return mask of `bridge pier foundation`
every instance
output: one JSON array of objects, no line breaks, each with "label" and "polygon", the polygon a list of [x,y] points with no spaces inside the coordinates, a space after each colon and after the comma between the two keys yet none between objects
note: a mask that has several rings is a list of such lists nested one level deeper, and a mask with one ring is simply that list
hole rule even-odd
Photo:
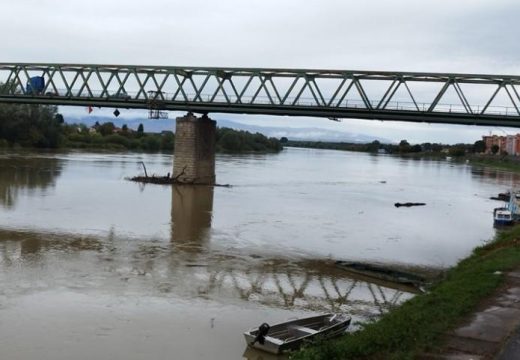
[{"label": "bridge pier foundation", "polygon": [[215,154],[216,132],[216,122],[205,115],[199,118],[188,112],[188,115],[176,119],[175,143],[173,177],[180,182],[194,184],[202,184],[213,185],[215,182]]}]

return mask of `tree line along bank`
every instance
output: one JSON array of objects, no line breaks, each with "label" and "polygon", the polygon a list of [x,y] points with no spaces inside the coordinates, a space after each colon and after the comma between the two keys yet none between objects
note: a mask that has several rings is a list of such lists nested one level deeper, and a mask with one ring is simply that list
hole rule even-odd
[{"label": "tree line along bank", "polygon": [[[142,123],[136,131],[124,125],[120,128],[116,127],[112,122],[98,123],[91,127],[81,124],[67,124],[56,106],[17,104],[0,104],[0,147],[62,148],[104,149],[146,151],[156,152],[161,151],[170,152],[174,151],[175,135],[170,131],[164,131],[160,133],[147,133]],[[267,137],[258,133],[253,134],[245,131],[238,131],[226,128],[217,128],[216,151],[233,153],[240,152],[277,152],[283,149],[281,142],[277,139]]]},{"label": "tree line along bank", "polygon": [[[170,152],[174,150],[175,136],[173,132],[167,131],[160,133],[146,133],[142,123],[136,131],[125,125],[118,129],[111,121],[101,124],[97,123],[91,127],[81,124],[67,124],[63,116],[59,113],[56,106],[8,104],[0,104],[0,147],[70,148],[103,149],[146,151],[161,151]],[[383,144],[376,140],[370,143],[327,142],[315,141],[293,141],[283,137],[279,139],[265,136],[259,133],[252,134],[246,131],[239,131],[227,128],[217,128],[217,151],[233,153],[242,152],[277,152],[282,150],[283,146],[288,146],[368,152],[373,153],[403,154],[429,156],[433,157],[442,156],[462,157],[469,154],[480,154],[485,152],[493,154],[501,154],[497,146],[487,149],[485,141],[479,140],[472,144],[460,144],[450,145],[435,143],[411,144],[406,140],[402,140],[399,144]]]}]

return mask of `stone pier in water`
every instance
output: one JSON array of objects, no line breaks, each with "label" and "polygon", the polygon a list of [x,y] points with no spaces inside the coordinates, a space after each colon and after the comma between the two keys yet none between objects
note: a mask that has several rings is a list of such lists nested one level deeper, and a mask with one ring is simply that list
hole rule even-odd
[{"label": "stone pier in water", "polygon": [[216,122],[205,115],[201,117],[197,117],[190,113],[185,116],[176,119],[175,145],[173,177],[176,181],[189,184],[204,184],[211,185],[215,184],[215,154],[216,132]]}]

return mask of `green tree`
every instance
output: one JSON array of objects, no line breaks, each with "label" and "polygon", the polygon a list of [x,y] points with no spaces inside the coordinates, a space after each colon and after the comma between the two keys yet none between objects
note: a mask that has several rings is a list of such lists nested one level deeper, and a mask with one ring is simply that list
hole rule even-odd
[{"label": "green tree", "polygon": [[368,145],[368,151],[374,153],[378,151],[381,145],[381,143],[377,140],[375,140],[369,144]]},{"label": "green tree", "polygon": [[421,145],[417,144],[416,144],[412,146],[411,145],[410,152],[418,153],[422,151],[422,149]]},{"label": "green tree", "polygon": [[497,154],[499,150],[499,146],[495,144],[495,146],[494,144],[491,148],[491,152],[494,154]]},{"label": "green tree", "polygon": [[175,138],[173,133],[167,133],[161,136],[161,150],[164,151],[173,151],[174,149]]},{"label": "green tree", "polygon": [[58,124],[63,124],[64,122],[64,118],[62,114],[58,113],[55,115],[55,119]]},{"label": "green tree", "polygon": [[232,131],[227,131],[229,132],[224,133],[220,139],[218,143],[223,151],[236,152],[240,150],[241,150],[242,146],[240,135],[236,132]]},{"label": "green tree", "polygon": [[451,146],[449,149],[449,155],[456,157],[464,156],[466,152],[464,145],[460,144],[456,144],[458,145]]},{"label": "green tree", "polygon": [[159,151],[161,147],[161,143],[160,139],[156,136],[154,135],[150,135],[152,136],[146,136],[142,138],[142,146],[144,150],[151,151],[156,152],[154,151]]},{"label": "green tree", "polygon": [[484,153],[486,149],[486,146],[484,141],[482,140],[477,140],[474,144],[472,149],[474,153]]},{"label": "green tree", "polygon": [[115,127],[114,123],[110,122],[106,122],[99,126],[97,130],[101,135],[105,136],[110,135],[114,133]]},{"label": "green tree", "polygon": [[433,151],[432,146],[432,144],[428,142],[421,144],[422,150],[422,151],[427,152],[431,152]]},{"label": "green tree", "polygon": [[116,134],[107,135],[105,139],[106,143],[116,144],[121,146],[125,148],[129,148],[130,142],[131,141],[127,138],[123,136]]},{"label": "green tree", "polygon": [[30,147],[54,148],[59,146],[63,138],[60,122],[62,118],[57,112],[57,106],[32,105],[20,104],[0,104],[0,139],[4,139],[10,144],[17,144]]},{"label": "green tree", "polygon": [[435,143],[431,145],[431,148],[433,152],[437,153],[442,151],[443,147],[441,144]]},{"label": "green tree", "polygon": [[398,147],[398,151],[401,153],[406,153],[410,152],[411,147],[407,140],[401,140]]},{"label": "green tree", "polygon": [[256,152],[277,151],[281,151],[283,147],[279,139],[275,138],[269,138],[262,134],[258,133],[253,134],[246,131],[239,131],[228,128],[217,128],[217,142],[216,146],[218,151],[231,152]]}]

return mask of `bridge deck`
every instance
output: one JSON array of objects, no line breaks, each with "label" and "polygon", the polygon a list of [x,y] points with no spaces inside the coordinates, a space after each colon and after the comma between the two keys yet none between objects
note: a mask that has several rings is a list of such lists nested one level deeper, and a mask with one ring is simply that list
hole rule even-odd
[{"label": "bridge deck", "polygon": [[[206,113],[210,112],[323,117],[335,119],[340,118],[350,118],[442,123],[509,126],[520,127],[520,76],[499,75],[323,70],[260,69],[105,65],[0,63],[0,102],[127,108],[162,110],[176,110]],[[43,78],[44,82],[39,86],[31,79]]]}]

